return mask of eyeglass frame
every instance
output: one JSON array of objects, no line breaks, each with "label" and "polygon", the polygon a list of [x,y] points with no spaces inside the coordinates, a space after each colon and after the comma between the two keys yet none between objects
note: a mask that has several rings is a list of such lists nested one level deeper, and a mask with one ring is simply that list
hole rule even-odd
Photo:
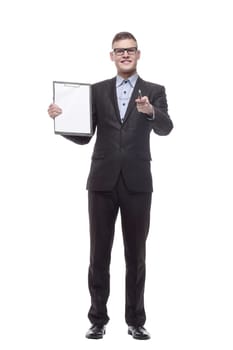
[{"label": "eyeglass frame", "polygon": [[[115,48],[113,49],[113,53],[117,56],[123,56],[125,52],[126,50],[127,52],[127,54],[131,56],[135,54],[136,54],[136,53],[138,49],[137,47],[131,47],[127,48]],[[117,52],[117,50],[122,50],[119,52]],[[129,51],[129,50],[134,50],[130,52]]]}]

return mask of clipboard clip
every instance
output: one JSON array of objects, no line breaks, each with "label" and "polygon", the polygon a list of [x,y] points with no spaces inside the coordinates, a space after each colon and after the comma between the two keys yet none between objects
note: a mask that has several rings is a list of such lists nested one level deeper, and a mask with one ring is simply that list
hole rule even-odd
[{"label": "clipboard clip", "polygon": [[79,84],[65,83],[64,82],[64,87],[71,87],[76,88],[80,88],[80,85]]}]

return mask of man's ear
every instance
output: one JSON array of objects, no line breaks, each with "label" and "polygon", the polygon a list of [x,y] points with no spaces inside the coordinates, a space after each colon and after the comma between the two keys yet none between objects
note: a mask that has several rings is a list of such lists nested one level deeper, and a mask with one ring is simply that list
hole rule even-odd
[{"label": "man's ear", "polygon": [[114,60],[114,56],[113,52],[110,52],[110,58],[113,62]]}]

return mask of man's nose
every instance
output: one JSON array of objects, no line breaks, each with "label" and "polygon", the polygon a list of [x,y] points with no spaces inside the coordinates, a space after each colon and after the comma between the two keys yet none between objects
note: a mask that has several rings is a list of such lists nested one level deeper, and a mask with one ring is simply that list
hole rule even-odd
[{"label": "man's nose", "polygon": [[127,49],[125,49],[123,55],[124,56],[128,56],[129,55]]}]

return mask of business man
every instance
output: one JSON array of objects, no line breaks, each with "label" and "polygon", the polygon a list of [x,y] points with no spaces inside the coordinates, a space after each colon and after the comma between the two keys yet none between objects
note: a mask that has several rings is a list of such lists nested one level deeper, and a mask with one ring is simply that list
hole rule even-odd
[{"label": "business man", "polygon": [[[98,339],[103,338],[108,320],[107,305],[110,281],[109,269],[116,217],[120,209],[126,267],[126,288],[125,317],[128,328],[128,332],[133,338],[142,340],[151,338],[144,326],[146,318],[144,304],[146,240],[148,235],[150,219],[151,197],[153,191],[150,164],[151,159],[149,142],[152,129],[158,135],[168,135],[174,126],[168,114],[165,87],[142,80],[137,73],[137,63],[140,57],[140,52],[135,38],[130,32],[120,32],[113,38],[110,58],[115,64],[117,71],[117,77],[97,83],[92,86],[92,104],[93,130],[98,132],[92,158],[91,167],[87,183],[89,206],[90,236],[90,261],[88,279],[91,298],[91,305],[88,316],[92,324],[86,335],[89,339]],[[64,136],[68,139],[78,144],[87,144],[92,137]],[[54,118],[63,112],[59,106],[52,104],[48,110],[50,117]]]}]

